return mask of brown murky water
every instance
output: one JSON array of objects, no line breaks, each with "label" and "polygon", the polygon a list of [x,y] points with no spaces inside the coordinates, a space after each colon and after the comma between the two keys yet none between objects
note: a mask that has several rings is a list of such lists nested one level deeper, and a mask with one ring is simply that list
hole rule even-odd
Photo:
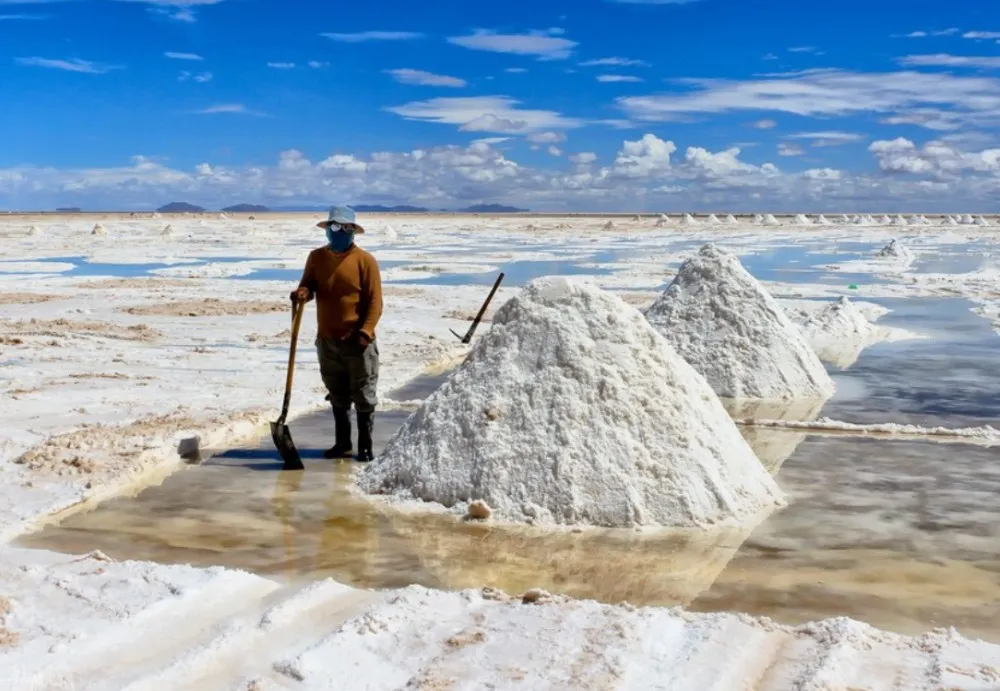
[{"label": "brown murky water", "polygon": [[[744,611],[791,623],[843,615],[906,634],[952,625],[965,635],[1000,642],[1000,449],[922,442],[815,436],[779,430],[747,429],[743,432],[791,500],[787,508],[742,531],[706,535],[695,531],[668,531],[651,536],[625,531],[548,532],[459,522],[448,517],[394,513],[349,491],[357,464],[324,461],[320,451],[332,443],[332,418],[322,414],[292,422],[291,429],[308,467],[303,473],[281,473],[268,437],[259,448],[233,450],[175,474],[136,497],[116,499],[21,540],[21,545],[76,553],[97,548],[116,558],[235,567],[290,580],[330,577],[362,587],[395,587],[414,583],[449,589],[491,585],[516,593],[535,586],[577,597],[636,604],[683,605],[698,611]],[[377,416],[376,451],[381,448],[408,413],[390,411]],[[392,396],[399,401],[423,397],[437,386],[439,378],[425,377]]]}]

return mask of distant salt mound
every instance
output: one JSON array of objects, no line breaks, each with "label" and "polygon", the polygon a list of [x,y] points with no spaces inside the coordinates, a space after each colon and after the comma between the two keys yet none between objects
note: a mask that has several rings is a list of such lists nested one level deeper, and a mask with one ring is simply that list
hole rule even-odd
[{"label": "distant salt mound", "polygon": [[904,226],[909,225],[904,217],[900,215],[897,215],[891,219],[891,225],[898,226]]},{"label": "distant salt mound", "polygon": [[102,224],[98,223],[92,228],[91,234],[95,236],[103,236],[107,235],[107,230]]},{"label": "distant salt mound", "polygon": [[720,219],[715,214],[711,214],[707,219],[707,223],[711,225],[720,225],[721,223]]},{"label": "distant salt mound", "polygon": [[856,362],[862,350],[880,339],[881,329],[870,322],[860,310],[846,297],[840,297],[838,301],[831,303],[808,318],[802,328],[811,346],[821,359],[841,368],[846,368]]},{"label": "distant salt mound", "polygon": [[961,224],[970,225],[974,224],[974,219],[971,215],[967,214],[961,217]]},{"label": "distant salt mound", "polygon": [[641,216],[637,215],[635,215],[632,220],[634,221],[632,222],[641,222],[642,220]]},{"label": "distant salt mound", "polygon": [[822,214],[820,214],[816,221],[816,225],[821,226],[826,226],[833,225],[827,217]]},{"label": "distant salt mound", "polygon": [[684,215],[680,223],[682,225],[690,226],[693,225],[700,225],[700,222],[696,219],[690,214],[684,214]]},{"label": "distant salt mound", "polygon": [[656,227],[664,227],[669,225],[669,220],[666,216],[662,216],[658,218],[655,224]]},{"label": "distant salt mound", "polygon": [[693,527],[749,519],[784,503],[781,494],[703,378],[648,323],[638,311],[613,294],[561,277],[536,279],[496,312],[491,329],[478,341],[463,364],[399,429],[378,459],[360,473],[356,484],[364,492],[435,503],[460,511],[473,501],[484,501],[501,521],[616,527],[651,525]]},{"label": "distant salt mound", "polygon": [[791,322],[778,303],[742,265],[737,256],[713,245],[705,245],[696,256],[684,262],[670,286],[646,312],[647,319],[710,384],[719,396],[735,399],[789,400],[795,398],[828,398],[836,387],[799,328]]},{"label": "distant salt mound", "polygon": [[154,219],[158,219],[162,218],[161,214],[159,212],[155,212],[152,214],[152,218]]},{"label": "distant salt mound", "polygon": [[941,221],[941,225],[951,226],[955,226],[959,225],[958,221],[953,217],[949,215]]},{"label": "distant salt mound", "polygon": [[219,219],[222,220],[228,220],[228,216],[224,213],[220,213],[219,215]]},{"label": "distant salt mound", "polygon": [[727,215],[725,219],[725,223],[729,225],[737,225],[739,222],[734,215],[730,214],[728,215]]},{"label": "distant salt mound", "polygon": [[978,226],[985,227],[990,225],[988,221],[982,216],[978,216],[976,219],[975,224]]},{"label": "distant salt mound", "polygon": [[912,261],[914,257],[913,253],[909,249],[905,247],[895,239],[893,239],[877,253],[877,257],[895,259],[903,261]]},{"label": "distant salt mound", "polygon": [[161,231],[161,236],[168,237],[172,235],[174,231],[172,225],[167,224]]},{"label": "distant salt mound", "polygon": [[392,225],[387,224],[383,229],[383,233],[387,239],[391,240],[395,240],[399,237]]},{"label": "distant salt mound", "polygon": [[773,214],[768,214],[764,216],[763,223],[764,225],[775,226],[780,225],[780,223]]},{"label": "distant salt mound", "polygon": [[753,218],[752,223],[756,225],[762,225],[764,222],[764,216],[760,214],[755,214]]},{"label": "distant salt mound", "polygon": [[617,226],[614,222],[609,220],[603,227],[604,230],[614,230],[618,227]]},{"label": "distant salt mound", "polygon": [[31,226],[30,226],[27,232],[28,236],[33,236],[31,237],[37,236],[41,233],[40,232],[37,226],[33,225]]},{"label": "distant salt mound", "polygon": [[804,214],[797,214],[794,219],[794,223],[798,225],[813,225],[812,221]]}]

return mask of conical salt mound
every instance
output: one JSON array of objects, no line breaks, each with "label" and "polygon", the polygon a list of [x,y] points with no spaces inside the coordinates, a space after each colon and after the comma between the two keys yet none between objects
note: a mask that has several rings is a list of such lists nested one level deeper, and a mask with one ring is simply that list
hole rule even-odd
[{"label": "conical salt mound", "polygon": [[27,234],[30,236],[37,236],[41,233],[40,232],[37,226],[33,225],[29,227]]},{"label": "conical salt mound", "polygon": [[822,225],[831,225],[831,221],[821,214],[816,221],[817,224]]},{"label": "conical salt mound", "polygon": [[908,224],[906,220],[902,215],[897,215],[891,219],[891,225],[900,226],[904,226]]},{"label": "conical salt mound", "polygon": [[161,214],[159,212],[155,212],[152,214],[152,218],[154,219],[158,219],[162,218]]},{"label": "conical salt mound", "polygon": [[970,225],[974,223],[974,220],[972,216],[968,214],[967,214],[963,216],[962,215],[961,222],[963,224]]},{"label": "conical salt mound", "polygon": [[721,222],[717,216],[718,215],[712,214],[708,217],[707,222],[712,225],[717,225],[721,224]]},{"label": "conical salt mound", "polygon": [[656,221],[655,226],[658,227],[664,227],[669,225],[669,220],[666,216],[662,216]]},{"label": "conical salt mound", "polygon": [[617,228],[616,224],[612,221],[608,221],[603,227],[604,230],[613,230]]},{"label": "conical salt mound", "polygon": [[989,226],[989,225],[988,221],[982,216],[980,216],[976,218],[975,224],[978,226]]},{"label": "conical salt mound", "polygon": [[637,215],[635,215],[632,220],[634,221],[632,222],[641,222],[642,220],[641,216]]},{"label": "conical salt mound", "polygon": [[764,218],[763,223],[766,225],[771,225],[773,226],[780,225],[780,223],[773,214],[767,214]]},{"label": "conical salt mound", "polygon": [[795,223],[801,225],[812,225],[812,221],[804,214],[798,214],[795,218]]},{"label": "conical salt mound", "polygon": [[700,225],[700,222],[695,219],[691,214],[685,214],[681,221],[681,225]]},{"label": "conical salt mound", "polygon": [[840,220],[839,222],[843,224],[847,224],[852,223],[852,219],[850,218],[846,215],[842,215],[840,216]]},{"label": "conical salt mound", "polygon": [[730,214],[726,216],[725,223],[729,225],[736,225],[739,223],[735,216],[731,214]]},{"label": "conical salt mound", "polygon": [[760,214],[755,214],[752,221],[753,224],[763,224],[764,222],[764,216]]},{"label": "conical salt mound", "polygon": [[107,234],[106,228],[102,224],[98,223],[93,227],[91,234],[98,236],[102,236]]},{"label": "conical salt mound", "polygon": [[836,387],[801,331],[757,280],[744,269],[737,256],[713,245],[705,245],[696,256],[683,263],[670,286],[646,312],[647,319],[709,383],[718,395],[726,398],[778,400],[824,398],[833,394]]},{"label": "conical salt mound", "polygon": [[894,239],[890,241],[890,243],[881,249],[877,254],[878,257],[883,257],[903,259],[909,259],[913,258],[912,252]]},{"label": "conical salt mound", "polygon": [[173,234],[173,229],[171,225],[166,225],[162,230],[161,232],[161,236],[169,236]]},{"label": "conical salt mound", "polygon": [[958,221],[954,217],[949,216],[942,220],[941,225],[954,226],[958,225]]},{"label": "conical salt mound", "polygon": [[394,240],[398,238],[398,234],[392,226],[387,224],[383,229],[383,233],[388,240]]},{"label": "conical salt mound", "polygon": [[536,279],[497,311],[491,329],[478,341],[463,364],[400,428],[374,463],[363,470],[356,483],[363,492],[437,503],[460,511],[474,500],[483,500],[501,521],[628,527],[638,525],[701,526],[748,519],[784,503],[781,494],[707,384],[648,323],[641,313],[614,294],[561,277]]}]

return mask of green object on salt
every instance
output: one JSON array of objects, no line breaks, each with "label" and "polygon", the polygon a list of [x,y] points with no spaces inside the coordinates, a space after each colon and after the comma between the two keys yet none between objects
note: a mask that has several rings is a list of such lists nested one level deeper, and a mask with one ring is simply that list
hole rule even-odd
[{"label": "green object on salt", "polygon": [[858,288],[858,286],[857,285],[852,283],[848,285],[848,289],[853,290],[857,290]]}]

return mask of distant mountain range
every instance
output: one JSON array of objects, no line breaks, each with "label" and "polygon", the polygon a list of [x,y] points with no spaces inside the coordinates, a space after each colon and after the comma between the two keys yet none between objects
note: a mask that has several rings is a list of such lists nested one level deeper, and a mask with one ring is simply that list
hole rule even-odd
[{"label": "distant mountain range", "polygon": [[[497,204],[480,204],[456,210],[440,209],[433,210],[428,208],[406,205],[389,206],[358,204],[351,207],[362,213],[429,213],[434,212],[457,213],[525,213],[529,210]],[[265,206],[241,203],[223,208],[221,212],[242,213],[265,213],[270,211],[281,212],[326,212],[329,208],[325,206],[285,206],[272,209]],[[172,202],[155,210],[161,213],[202,213],[208,211],[205,208],[185,202]]]}]

